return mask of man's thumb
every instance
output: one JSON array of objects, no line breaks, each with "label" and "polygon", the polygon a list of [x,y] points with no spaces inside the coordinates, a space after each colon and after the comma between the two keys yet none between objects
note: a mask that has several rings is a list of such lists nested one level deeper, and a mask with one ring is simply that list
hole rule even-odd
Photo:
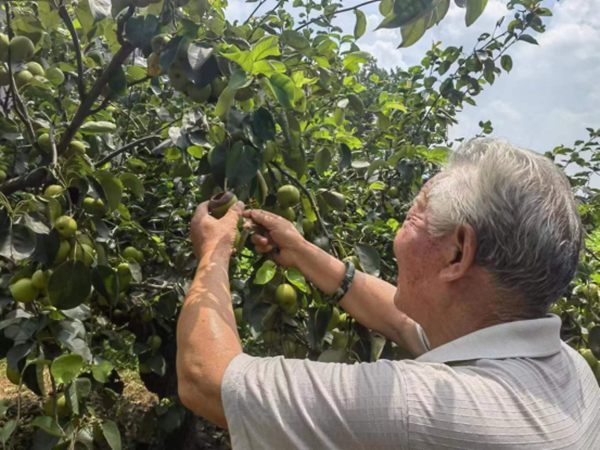
[{"label": "man's thumb", "polygon": [[240,201],[238,201],[232,206],[230,208],[224,218],[228,221],[231,221],[237,223],[242,214],[244,210],[244,203]]}]

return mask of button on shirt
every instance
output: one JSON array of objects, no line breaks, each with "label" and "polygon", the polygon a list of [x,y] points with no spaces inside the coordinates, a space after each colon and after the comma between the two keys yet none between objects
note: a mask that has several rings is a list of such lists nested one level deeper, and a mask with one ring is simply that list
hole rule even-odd
[{"label": "button on shirt", "polygon": [[560,321],[557,316],[550,315],[546,318],[508,323],[483,329],[429,351],[414,361],[382,361],[350,365],[238,355],[228,366],[222,385],[222,398],[234,450],[257,449],[447,449],[600,450],[600,389],[591,369],[578,353],[559,339]]}]

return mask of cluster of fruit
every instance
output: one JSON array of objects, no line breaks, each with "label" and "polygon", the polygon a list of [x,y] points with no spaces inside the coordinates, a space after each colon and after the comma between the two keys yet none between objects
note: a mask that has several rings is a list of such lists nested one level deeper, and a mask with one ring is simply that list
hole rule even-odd
[{"label": "cluster of fruit", "polygon": [[[0,33],[0,61],[6,62],[8,58],[8,54],[10,49],[10,61],[13,65],[13,75],[17,88],[22,88],[34,78],[42,79],[43,82],[47,78],[56,86],[60,85],[64,80],[64,75],[60,69],[56,68],[49,68],[47,72],[39,63],[31,61],[27,62],[35,55],[35,47],[32,41],[25,36],[15,36],[10,42],[6,35]],[[10,84],[9,71],[2,65],[0,68],[0,86],[7,86]]]},{"label": "cluster of fruit", "polygon": [[284,185],[277,190],[277,203],[272,212],[286,219],[291,222],[295,221],[296,216],[293,208],[300,202],[300,194],[297,188],[292,185]]}]

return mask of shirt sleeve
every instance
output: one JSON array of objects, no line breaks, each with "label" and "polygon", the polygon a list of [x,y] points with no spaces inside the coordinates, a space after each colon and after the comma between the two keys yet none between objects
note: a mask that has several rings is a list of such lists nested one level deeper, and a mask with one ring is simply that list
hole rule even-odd
[{"label": "shirt sleeve", "polygon": [[346,364],[324,363],[302,360],[285,359],[281,357],[258,358],[242,354],[232,360],[226,371],[222,386],[222,399],[234,450],[251,449],[349,449],[397,449],[407,448],[407,431],[406,392],[401,363],[383,360],[376,363]]}]

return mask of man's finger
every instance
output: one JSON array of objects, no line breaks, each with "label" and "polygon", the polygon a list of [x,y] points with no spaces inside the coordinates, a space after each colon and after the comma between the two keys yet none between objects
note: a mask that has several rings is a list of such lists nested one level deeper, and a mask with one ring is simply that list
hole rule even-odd
[{"label": "man's finger", "polygon": [[271,253],[273,250],[273,246],[271,245],[256,245],[255,247],[255,251],[262,254],[269,253]]},{"label": "man's finger", "polygon": [[226,214],[226,215],[222,218],[228,222],[232,222],[236,224],[236,227],[238,222],[238,221],[244,210],[244,203],[240,201],[239,201],[234,204],[234,205],[230,207]]},{"label": "man's finger", "polygon": [[208,207],[209,201],[206,201],[198,205],[195,212],[195,216],[196,216],[201,219],[206,216],[210,214],[209,213]]},{"label": "man's finger", "polygon": [[250,210],[244,212],[244,217],[251,218],[254,222],[259,224],[263,226],[268,229],[272,229],[278,221],[280,217],[272,213],[267,212],[262,210]]},{"label": "man's finger", "polygon": [[252,243],[257,246],[265,246],[269,245],[269,241],[266,237],[256,234],[252,234],[251,239]]}]

